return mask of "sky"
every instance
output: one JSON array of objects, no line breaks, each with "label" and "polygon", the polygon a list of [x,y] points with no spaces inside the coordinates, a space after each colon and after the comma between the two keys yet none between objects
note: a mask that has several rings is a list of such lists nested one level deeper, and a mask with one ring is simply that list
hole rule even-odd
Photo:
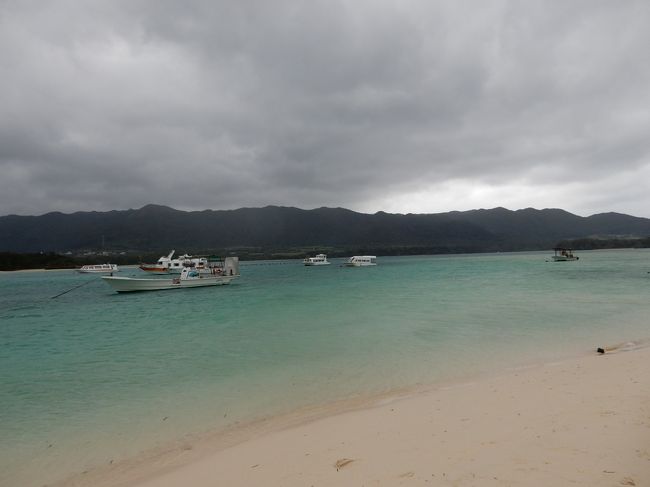
[{"label": "sky", "polygon": [[650,5],[648,1],[421,0],[183,0],[74,1],[0,0],[0,215],[138,208],[151,202],[185,210],[224,209],[278,205],[304,208],[343,207],[363,212],[429,213],[480,208],[561,208],[582,215],[614,211],[650,218]]}]

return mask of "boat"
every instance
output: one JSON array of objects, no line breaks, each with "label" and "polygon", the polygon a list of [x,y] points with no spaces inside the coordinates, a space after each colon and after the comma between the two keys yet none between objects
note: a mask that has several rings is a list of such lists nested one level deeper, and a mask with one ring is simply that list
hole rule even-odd
[{"label": "boat", "polygon": [[204,269],[208,267],[208,259],[205,257],[194,257],[188,254],[184,254],[175,259],[172,259],[169,264],[168,271],[174,274],[180,274],[185,267],[191,267],[199,269]]},{"label": "boat", "polygon": [[553,261],[557,262],[568,261],[572,261],[579,260],[579,257],[574,255],[572,249],[558,247],[553,249],[555,253],[552,257]]},{"label": "boat", "polygon": [[169,274],[169,267],[172,260],[172,257],[176,250],[172,250],[167,256],[161,256],[155,264],[147,264],[143,263],[138,267],[142,270],[151,274]]},{"label": "boat", "polygon": [[237,257],[228,257],[223,262],[223,266],[214,266],[203,269],[198,269],[190,267],[184,267],[179,277],[167,278],[141,278],[102,276],[102,279],[118,293],[142,291],[149,291],[226,285],[239,276],[239,262]]},{"label": "boat", "polygon": [[376,256],[351,256],[345,264],[345,266],[351,267],[372,266],[376,266]]},{"label": "boat", "polygon": [[306,266],[314,266],[329,265],[330,263],[327,259],[327,258],[326,254],[318,254],[314,257],[308,257],[303,260],[303,264]]},{"label": "boat", "polygon": [[82,273],[97,273],[95,274],[108,273],[119,272],[119,267],[115,264],[110,264],[108,263],[106,264],[85,265],[78,269],[77,268],[77,272]]},{"label": "boat", "polygon": [[172,250],[167,256],[161,256],[155,264],[142,264],[138,267],[142,270],[151,274],[180,274],[185,267],[190,267],[204,269],[208,267],[208,259],[204,257],[194,257],[188,254],[184,254],[176,258],[172,258],[176,250]]}]

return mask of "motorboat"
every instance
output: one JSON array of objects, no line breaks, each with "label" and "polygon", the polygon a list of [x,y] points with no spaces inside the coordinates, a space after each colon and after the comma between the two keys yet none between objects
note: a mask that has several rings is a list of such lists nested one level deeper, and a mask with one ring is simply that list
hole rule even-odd
[{"label": "motorboat", "polygon": [[376,256],[352,256],[346,261],[345,266],[352,267],[373,266],[377,265],[376,262]]},{"label": "motorboat", "polygon": [[180,274],[185,267],[190,267],[200,269],[206,269],[208,266],[208,259],[205,257],[194,257],[188,254],[184,254],[175,259],[171,260],[168,267],[168,272],[175,274]]},{"label": "motorboat", "polygon": [[181,272],[180,276],[171,278],[141,278],[102,276],[102,279],[116,291],[119,293],[127,292],[148,291],[203,287],[209,286],[226,285],[239,276],[239,262],[237,257],[229,257],[223,260],[223,266],[215,266],[204,269],[198,269],[190,267],[184,267]]},{"label": "motorboat", "polygon": [[184,254],[176,258],[172,258],[176,250],[172,250],[167,256],[161,256],[155,264],[142,264],[138,267],[142,270],[151,274],[180,274],[185,267],[191,267],[199,269],[204,269],[209,267],[208,259],[204,257],[194,257],[188,254]]},{"label": "motorboat", "polygon": [[306,266],[312,266],[329,265],[330,263],[327,259],[327,258],[326,254],[318,254],[314,257],[308,257],[303,260],[303,264]]},{"label": "motorboat", "polygon": [[140,269],[151,274],[169,274],[169,269],[175,250],[173,250],[166,256],[161,256],[155,264],[146,264],[144,263],[139,266]]},{"label": "motorboat", "polygon": [[119,293],[124,292],[147,291],[188,288],[200,287],[229,284],[235,276],[210,275],[206,275],[200,271],[189,268],[184,268],[180,276],[169,279],[149,278],[137,278],[106,276],[102,276],[103,280]]},{"label": "motorboat", "polygon": [[568,261],[572,261],[579,260],[579,257],[574,255],[572,249],[557,247],[559,248],[554,248],[554,254],[552,257],[553,261],[557,262]]},{"label": "motorboat", "polygon": [[106,264],[85,265],[78,269],[77,268],[77,272],[82,273],[90,273],[103,274],[110,273],[119,272],[119,267],[115,264],[110,264],[108,263]]}]

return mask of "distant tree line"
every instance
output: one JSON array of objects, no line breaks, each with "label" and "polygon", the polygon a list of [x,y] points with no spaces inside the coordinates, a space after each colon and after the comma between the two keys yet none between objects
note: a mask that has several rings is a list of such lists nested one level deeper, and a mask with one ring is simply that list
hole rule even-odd
[{"label": "distant tree line", "polygon": [[562,240],[556,245],[559,247],[569,248],[577,250],[593,250],[604,249],[627,248],[650,248],[650,237],[643,238],[585,238]]},{"label": "distant tree line", "polygon": [[120,265],[136,264],[140,262],[153,260],[154,261],[158,259],[158,255],[154,254],[155,258],[150,255],[146,255],[147,258],[143,259],[137,255],[85,255],[81,256],[63,255],[54,252],[26,253],[0,252],[0,271],[28,270],[29,269],[73,269],[88,264],[112,263]]},{"label": "distant tree line", "polygon": [[6,271],[47,268],[45,269],[62,268],[73,268],[77,265],[71,257],[64,256],[54,253],[33,253],[25,254],[2,252],[0,255],[0,270]]}]

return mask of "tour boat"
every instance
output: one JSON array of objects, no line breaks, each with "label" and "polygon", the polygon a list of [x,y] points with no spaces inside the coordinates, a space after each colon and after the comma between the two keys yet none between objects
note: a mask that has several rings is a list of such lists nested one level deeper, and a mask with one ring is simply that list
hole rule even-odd
[{"label": "tour boat", "polygon": [[318,254],[314,257],[308,257],[303,260],[303,264],[306,266],[311,266],[328,265],[331,263],[327,260],[327,256],[324,254]]},{"label": "tour boat", "polygon": [[572,249],[560,248],[554,248],[555,253],[552,257],[553,261],[557,262],[560,261],[574,261],[580,258],[574,255]]},{"label": "tour boat", "polygon": [[199,269],[204,269],[208,267],[208,259],[205,257],[194,257],[188,254],[184,254],[175,259],[173,259],[169,262],[168,271],[174,274],[180,274],[185,267],[191,267]]},{"label": "tour boat", "polygon": [[372,266],[376,266],[376,256],[351,256],[345,264],[345,266],[351,267]]},{"label": "tour boat", "polygon": [[169,267],[175,250],[173,250],[166,256],[161,256],[158,261],[154,264],[146,264],[144,263],[139,266],[140,269],[146,272],[153,274],[169,274]]},{"label": "tour boat", "polygon": [[163,256],[154,264],[142,264],[138,267],[144,271],[153,274],[180,274],[185,267],[192,267],[200,269],[208,268],[208,259],[204,257],[196,257],[186,254],[180,256],[176,258],[172,258],[175,251],[174,249],[167,256]]},{"label": "tour boat", "polygon": [[237,257],[229,257],[224,260],[223,266],[210,267],[205,269],[197,269],[189,267],[184,267],[181,272],[180,276],[169,279],[159,278],[136,278],[124,277],[102,276],[103,280],[119,293],[124,292],[147,291],[188,288],[222,285],[227,285],[234,279],[239,276],[239,262]]},{"label": "tour boat", "polygon": [[119,272],[119,267],[115,264],[110,264],[85,265],[78,269],[77,268],[77,272],[82,273],[108,273]]}]

